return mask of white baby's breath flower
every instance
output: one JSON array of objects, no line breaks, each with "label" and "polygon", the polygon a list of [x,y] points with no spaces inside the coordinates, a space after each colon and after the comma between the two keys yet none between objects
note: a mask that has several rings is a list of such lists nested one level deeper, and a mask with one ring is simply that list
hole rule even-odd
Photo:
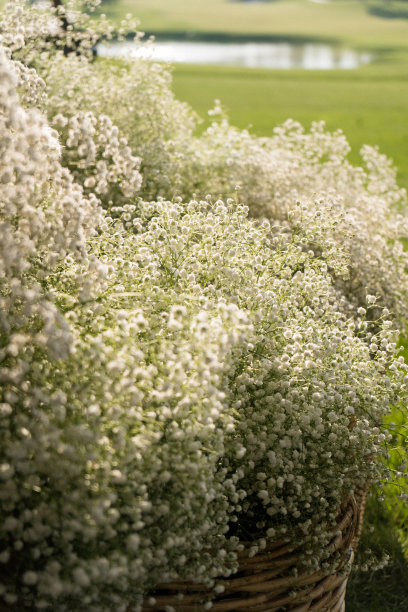
[{"label": "white baby's breath flower", "polygon": [[[238,539],[252,537],[251,556],[265,549],[267,539],[290,541],[296,546],[307,541],[305,566],[309,571],[330,563],[322,558],[339,506],[359,482],[377,479],[381,470],[373,460],[390,438],[377,424],[405,391],[406,367],[398,358],[393,322],[378,304],[388,303],[401,318],[406,312],[406,258],[398,240],[407,221],[393,210],[403,198],[388,162],[373,149],[363,149],[364,169],[347,162],[349,147],[342,133],[328,134],[322,124],[314,124],[309,133],[291,120],[266,140],[232,128],[221,114],[202,136],[193,136],[195,121],[191,111],[171,94],[167,68],[141,59],[125,68],[87,60],[98,33],[90,27],[86,12],[73,11],[72,41],[79,51],[64,56],[50,45],[50,27],[59,30],[55,11],[35,4],[23,9],[17,1],[6,10],[2,39],[14,55],[36,67],[39,73],[0,53],[0,182],[2,193],[0,236],[1,422],[0,497],[7,501],[0,531],[3,546],[0,558],[7,579],[2,596],[8,605],[66,612],[84,606],[92,612],[123,611],[156,583],[175,578],[209,583],[216,576],[230,576],[237,570]],[[61,143],[38,108],[42,108],[58,132]]]}]

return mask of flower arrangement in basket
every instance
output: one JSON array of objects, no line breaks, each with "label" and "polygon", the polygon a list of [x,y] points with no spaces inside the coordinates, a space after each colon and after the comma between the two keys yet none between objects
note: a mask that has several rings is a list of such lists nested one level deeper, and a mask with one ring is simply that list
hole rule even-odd
[{"label": "flower arrangement in basket", "polygon": [[[388,310],[381,305],[387,294],[361,296],[361,284],[372,277],[373,266],[364,267],[361,278],[349,282],[353,222],[345,204],[333,194],[312,202],[308,193],[275,221],[249,217],[250,209],[233,197],[135,197],[139,190],[152,190],[153,176],[165,192],[164,167],[168,182],[181,158],[172,147],[193,146],[187,134],[168,137],[174,126],[162,108],[182,113],[168,92],[165,77],[156,88],[157,68],[139,66],[143,77],[150,86],[160,128],[133,156],[130,143],[146,132],[137,122],[126,138],[119,131],[127,125],[119,108],[116,123],[100,113],[86,87],[75,83],[83,110],[73,107],[69,118],[66,102],[56,91],[64,65],[66,82],[88,73],[101,85],[104,73],[85,58],[55,56],[55,62],[46,66],[47,46],[36,55],[30,27],[26,45],[11,35],[0,55],[0,173],[1,181],[0,266],[1,278],[0,521],[1,604],[6,612],[142,610],[342,610],[346,582],[361,521],[365,485],[384,476],[382,462],[389,433],[382,428],[383,416],[406,396],[406,367],[396,348],[396,333]],[[378,201],[381,189],[354,171],[361,202]],[[8,27],[28,28],[17,1],[17,13],[8,10]],[[386,226],[391,241],[401,217]],[[125,73],[115,76],[132,91]],[[403,269],[403,257],[396,246],[393,252]],[[358,296],[348,292],[353,281],[358,285]],[[51,116],[59,135],[49,125],[44,112]],[[101,101],[111,105],[110,90]],[[402,293],[392,299],[401,307]],[[45,84],[31,66],[48,79]]]}]

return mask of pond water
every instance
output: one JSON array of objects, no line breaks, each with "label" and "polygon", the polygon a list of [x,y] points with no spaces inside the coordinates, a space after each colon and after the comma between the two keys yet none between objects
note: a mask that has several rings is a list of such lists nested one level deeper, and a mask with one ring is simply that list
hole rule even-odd
[{"label": "pond water", "polygon": [[358,52],[348,49],[343,49],[328,45],[312,43],[299,45],[283,42],[272,43],[264,42],[251,42],[231,43],[192,41],[170,41],[156,41],[152,44],[142,45],[132,42],[114,42],[108,46],[100,43],[97,47],[97,51],[100,56],[111,57],[148,57],[154,60],[167,62],[201,64],[213,64],[239,66],[254,68],[285,69],[297,68],[304,69],[353,69],[372,61],[371,55],[365,52]]}]

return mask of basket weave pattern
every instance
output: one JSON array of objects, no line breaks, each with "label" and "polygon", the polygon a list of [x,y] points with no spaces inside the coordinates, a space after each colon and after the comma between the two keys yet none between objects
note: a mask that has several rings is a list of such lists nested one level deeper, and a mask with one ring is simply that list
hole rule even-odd
[{"label": "basket weave pattern", "polygon": [[282,543],[272,543],[260,554],[249,558],[247,547],[238,554],[239,571],[231,577],[218,580],[217,584],[223,585],[226,589],[221,593],[215,594],[202,585],[184,581],[180,581],[159,585],[153,595],[154,599],[146,598],[142,610],[146,612],[162,612],[172,608],[178,612],[202,612],[204,603],[210,599],[213,601],[211,612],[275,612],[280,611],[303,612],[309,611],[342,612],[346,609],[344,602],[348,573],[360,533],[364,506],[364,497],[360,496],[357,502],[354,497],[350,498],[341,513],[333,530],[333,537],[328,546],[329,555],[339,552],[341,560],[335,573],[329,575],[322,571],[294,575],[294,569],[298,566],[299,552]]}]

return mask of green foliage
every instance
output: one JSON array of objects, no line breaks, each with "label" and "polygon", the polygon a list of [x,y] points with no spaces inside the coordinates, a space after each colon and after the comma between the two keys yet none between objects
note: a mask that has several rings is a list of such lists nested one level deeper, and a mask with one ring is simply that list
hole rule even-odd
[{"label": "green foliage", "polygon": [[364,527],[357,560],[361,559],[361,566],[365,557],[372,561],[373,555],[380,563],[387,555],[389,558],[388,562],[383,568],[374,570],[369,567],[363,570],[358,566],[353,570],[349,579],[346,595],[346,607],[351,612],[400,612],[408,606],[408,565],[395,529],[394,517],[384,502],[378,502],[372,497],[367,504]]}]

